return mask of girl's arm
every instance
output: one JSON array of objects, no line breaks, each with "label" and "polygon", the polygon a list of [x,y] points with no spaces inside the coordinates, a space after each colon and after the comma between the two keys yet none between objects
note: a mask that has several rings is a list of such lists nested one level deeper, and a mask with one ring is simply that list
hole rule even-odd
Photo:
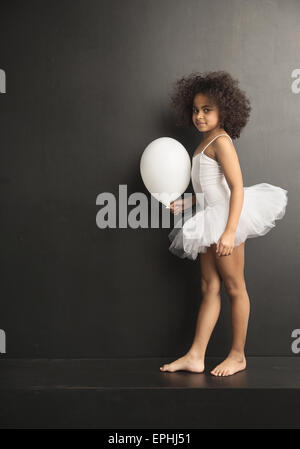
[{"label": "girl's arm", "polygon": [[242,174],[237,154],[234,146],[230,140],[225,136],[217,138],[213,143],[214,149],[218,160],[221,165],[223,172],[231,192],[229,214],[225,231],[235,233],[239,222],[240,215],[242,210],[244,198],[244,191]]},{"label": "girl's arm", "polygon": [[238,225],[240,216],[242,209],[244,198],[244,189],[239,187],[234,186],[231,188],[230,207],[229,214],[225,231],[235,233]]},{"label": "girl's arm", "polygon": [[181,198],[170,203],[170,208],[171,212],[176,214],[183,210],[190,208],[196,203],[196,195],[191,195],[193,196],[189,196],[183,199]]}]

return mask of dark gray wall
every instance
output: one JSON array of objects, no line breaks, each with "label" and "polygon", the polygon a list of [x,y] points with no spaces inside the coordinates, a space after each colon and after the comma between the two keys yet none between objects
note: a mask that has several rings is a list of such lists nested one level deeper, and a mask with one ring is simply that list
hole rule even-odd
[{"label": "dark gray wall", "polygon": [[[0,68],[6,71],[6,93],[0,95],[1,119],[1,221],[1,303],[0,328],[5,330],[7,338],[7,357],[146,357],[179,355],[188,349],[192,341],[200,299],[200,261],[181,260],[169,253],[168,229],[117,229],[101,230],[96,226],[97,195],[102,192],[118,193],[119,184],[127,184],[128,193],[146,192],[139,173],[140,156],[149,142],[159,137],[170,136],[182,142],[191,154],[202,138],[197,131],[177,128],[168,100],[172,83],[179,77],[192,71],[227,70],[238,79],[252,101],[253,110],[250,121],[236,145],[246,186],[266,181],[288,190],[289,200],[286,215],[266,236],[247,241],[245,274],[251,303],[251,312],[246,350],[248,355],[291,355],[292,330],[300,327],[299,292],[299,116],[300,94],[291,92],[292,70],[299,68],[300,18],[300,2],[273,0],[150,1],[146,0],[58,1],[9,1],[1,3],[0,22]],[[222,312],[208,349],[207,355],[225,355],[230,346],[231,332],[228,299],[224,291]]]}]

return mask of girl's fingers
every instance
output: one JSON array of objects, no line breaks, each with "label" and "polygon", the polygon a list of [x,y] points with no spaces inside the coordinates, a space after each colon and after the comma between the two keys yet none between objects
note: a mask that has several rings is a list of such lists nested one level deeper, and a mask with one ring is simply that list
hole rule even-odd
[{"label": "girl's fingers", "polygon": [[219,256],[221,256],[223,251],[223,247],[222,243],[219,243],[217,252]]}]

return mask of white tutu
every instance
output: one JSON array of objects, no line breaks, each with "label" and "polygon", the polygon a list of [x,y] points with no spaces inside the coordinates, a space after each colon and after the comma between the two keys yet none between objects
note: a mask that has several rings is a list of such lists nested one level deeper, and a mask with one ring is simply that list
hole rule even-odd
[{"label": "white tutu", "polygon": [[[222,203],[218,203],[195,212],[196,208],[194,207],[185,212],[182,216],[183,226],[175,228],[167,235],[172,243],[168,249],[178,257],[196,260],[198,253],[206,253],[209,246],[217,242],[222,234],[225,230],[228,218],[229,210],[229,200]],[[235,233],[234,244],[235,247],[242,243],[248,238],[263,236],[275,226],[275,220],[279,220],[284,216],[288,199],[287,197],[288,191],[282,188],[266,183],[261,183],[248,187],[244,187],[244,199],[243,206],[238,225]]]},{"label": "white tutu", "polygon": [[[206,253],[208,247],[217,242],[225,230],[229,214],[230,199],[231,193],[220,164],[214,159],[206,155],[204,151],[211,142],[221,135],[213,138],[200,153],[193,157],[191,176],[193,187],[196,194],[196,206],[185,211],[180,220],[181,227],[177,227],[178,221],[168,236],[171,242],[169,250],[179,257],[196,260],[198,253]],[[280,187],[265,183],[244,187],[244,201],[234,239],[234,247],[238,246],[247,239],[264,235],[275,226],[275,220],[279,220],[284,216],[288,200],[287,196],[288,191]],[[220,134],[228,137],[231,141],[230,136],[226,134]],[[202,196],[200,202],[198,195]]]}]

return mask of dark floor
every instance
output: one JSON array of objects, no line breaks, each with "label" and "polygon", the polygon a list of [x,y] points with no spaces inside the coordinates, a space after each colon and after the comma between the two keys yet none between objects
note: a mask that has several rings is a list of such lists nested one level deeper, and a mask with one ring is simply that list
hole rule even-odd
[{"label": "dark floor", "polygon": [[222,377],[212,376],[209,371],[223,359],[211,358],[206,359],[206,372],[201,374],[182,371],[174,373],[162,372],[158,369],[162,364],[171,362],[175,357],[168,358],[124,359],[12,359],[4,358],[0,360],[0,428],[16,427],[21,428],[100,428],[104,429],[123,428],[170,428],[174,429],[217,428],[300,428],[300,357],[248,357],[246,370],[232,376]]}]

